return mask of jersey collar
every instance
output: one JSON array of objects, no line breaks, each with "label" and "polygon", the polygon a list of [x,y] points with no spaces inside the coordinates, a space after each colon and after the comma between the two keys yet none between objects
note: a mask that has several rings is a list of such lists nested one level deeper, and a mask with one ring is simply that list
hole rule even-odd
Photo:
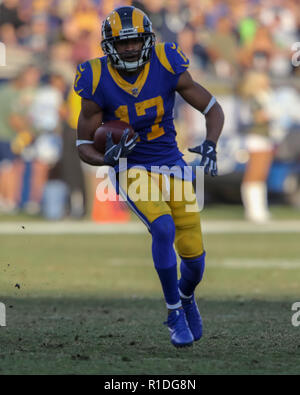
[{"label": "jersey collar", "polygon": [[115,68],[113,68],[113,67],[109,61],[107,61],[107,66],[110,74],[115,83],[122,89],[129,94],[135,97],[138,97],[146,81],[149,74],[150,64],[150,62],[146,63],[139,75],[137,79],[134,83],[131,83],[127,81],[123,78],[121,76]]}]

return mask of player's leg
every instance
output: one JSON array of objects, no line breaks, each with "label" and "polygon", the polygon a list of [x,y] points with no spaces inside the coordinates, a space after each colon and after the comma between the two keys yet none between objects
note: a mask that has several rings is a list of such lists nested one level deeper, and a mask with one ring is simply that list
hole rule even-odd
[{"label": "player's leg", "polygon": [[176,194],[171,195],[170,204],[172,215],[175,225],[175,246],[178,253],[181,258],[180,270],[181,276],[179,283],[179,291],[184,309],[192,332],[196,341],[202,336],[202,322],[200,314],[194,298],[194,293],[196,288],[201,281],[203,276],[205,265],[205,253],[203,245],[203,241],[200,220],[200,215],[195,194],[192,187],[187,181],[181,182],[181,180],[175,178],[170,180],[170,187],[174,192],[175,188],[174,183],[182,183],[182,199],[176,199]]},{"label": "player's leg", "polygon": [[[119,176],[119,184],[120,192],[124,198],[126,192],[126,201],[128,205],[146,225],[152,236],[152,254],[154,265],[160,280],[166,303],[169,312],[167,324],[171,332],[171,341],[176,346],[190,345],[194,339],[187,325],[182,306],[178,288],[177,265],[177,257],[174,249],[175,231],[175,227],[170,208],[168,204],[164,201],[160,188],[160,176],[157,174],[151,174],[145,171],[140,173],[139,183],[134,184],[134,179],[129,177],[127,173],[123,172]],[[147,193],[142,193],[141,189],[147,190]],[[140,196],[144,199],[136,199]],[[139,189],[139,196],[137,192]]]},{"label": "player's leg", "polygon": [[241,188],[241,196],[245,212],[245,217],[249,220],[254,222],[261,223],[268,221],[270,218],[270,213],[268,205],[267,188],[266,180],[268,176],[269,170],[272,163],[273,155],[272,146],[268,140],[260,136],[250,135],[248,136],[249,154],[249,159],[244,176],[243,177]]},{"label": "player's leg", "polygon": [[270,214],[268,207],[268,203],[267,186],[265,182],[259,182],[252,181],[250,182],[242,182],[241,189],[241,196],[244,208],[245,218],[250,221],[258,223],[263,223],[269,220]]},{"label": "player's leg", "polygon": [[139,171],[139,176],[137,180],[132,177],[134,174],[129,169],[129,173],[122,172],[119,176],[119,186],[121,195],[126,198],[126,203],[137,216],[144,222],[152,236],[152,254],[155,268],[160,279],[168,309],[175,309],[181,306],[180,298],[177,286],[177,260],[175,251],[173,246],[175,237],[175,226],[171,214],[171,208],[163,201],[161,192],[159,188],[158,179],[155,174],[152,176],[146,171]]}]

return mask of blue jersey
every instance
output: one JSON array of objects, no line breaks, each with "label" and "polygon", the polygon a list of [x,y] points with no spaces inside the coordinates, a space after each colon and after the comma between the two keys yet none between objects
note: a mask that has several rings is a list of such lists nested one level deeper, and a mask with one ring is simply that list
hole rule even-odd
[{"label": "blue jersey", "polygon": [[171,166],[185,163],[181,159],[183,155],[178,148],[176,140],[176,133],[173,120],[173,113],[175,97],[175,91],[179,77],[189,67],[189,61],[176,43],[159,43],[153,49],[151,59],[144,67],[133,83],[121,77],[117,70],[112,67],[107,56],[90,60],[78,66],[74,87],[75,91],[82,97],[96,102],[104,112],[103,122],[120,119],[130,124],[139,135],[138,142],[131,154],[127,157],[128,167],[136,165],[151,166]]}]

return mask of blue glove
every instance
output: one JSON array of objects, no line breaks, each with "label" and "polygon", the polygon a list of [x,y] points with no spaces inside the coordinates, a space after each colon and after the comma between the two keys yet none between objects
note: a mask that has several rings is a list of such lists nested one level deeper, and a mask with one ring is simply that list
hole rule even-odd
[{"label": "blue glove", "polygon": [[127,157],[131,152],[136,145],[136,141],[139,136],[136,132],[133,137],[128,141],[127,141],[130,130],[129,129],[125,129],[120,141],[117,145],[113,141],[111,132],[107,133],[106,140],[106,145],[104,157],[104,161],[105,165],[114,166],[118,163],[120,157]]},{"label": "blue glove", "polygon": [[218,174],[217,166],[216,149],[216,144],[213,142],[209,140],[205,140],[202,144],[193,148],[191,148],[187,149],[191,152],[200,154],[202,157],[202,159],[200,163],[200,166],[204,166],[204,168],[205,174],[209,174],[210,171],[212,177],[213,176],[217,176]]}]

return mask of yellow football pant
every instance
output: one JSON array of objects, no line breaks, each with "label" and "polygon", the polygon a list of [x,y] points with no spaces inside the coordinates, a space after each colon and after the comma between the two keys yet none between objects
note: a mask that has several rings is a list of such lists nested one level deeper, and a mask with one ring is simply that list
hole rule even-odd
[{"label": "yellow football pant", "polygon": [[175,248],[178,254],[183,258],[193,258],[202,254],[204,251],[200,219],[200,215],[195,193],[191,181],[186,181],[173,177],[169,177],[165,175],[146,171],[141,169],[130,169],[119,174],[119,184],[120,192],[123,196],[126,194],[127,203],[129,206],[149,228],[152,222],[162,215],[171,215],[173,219],[175,227]]}]

